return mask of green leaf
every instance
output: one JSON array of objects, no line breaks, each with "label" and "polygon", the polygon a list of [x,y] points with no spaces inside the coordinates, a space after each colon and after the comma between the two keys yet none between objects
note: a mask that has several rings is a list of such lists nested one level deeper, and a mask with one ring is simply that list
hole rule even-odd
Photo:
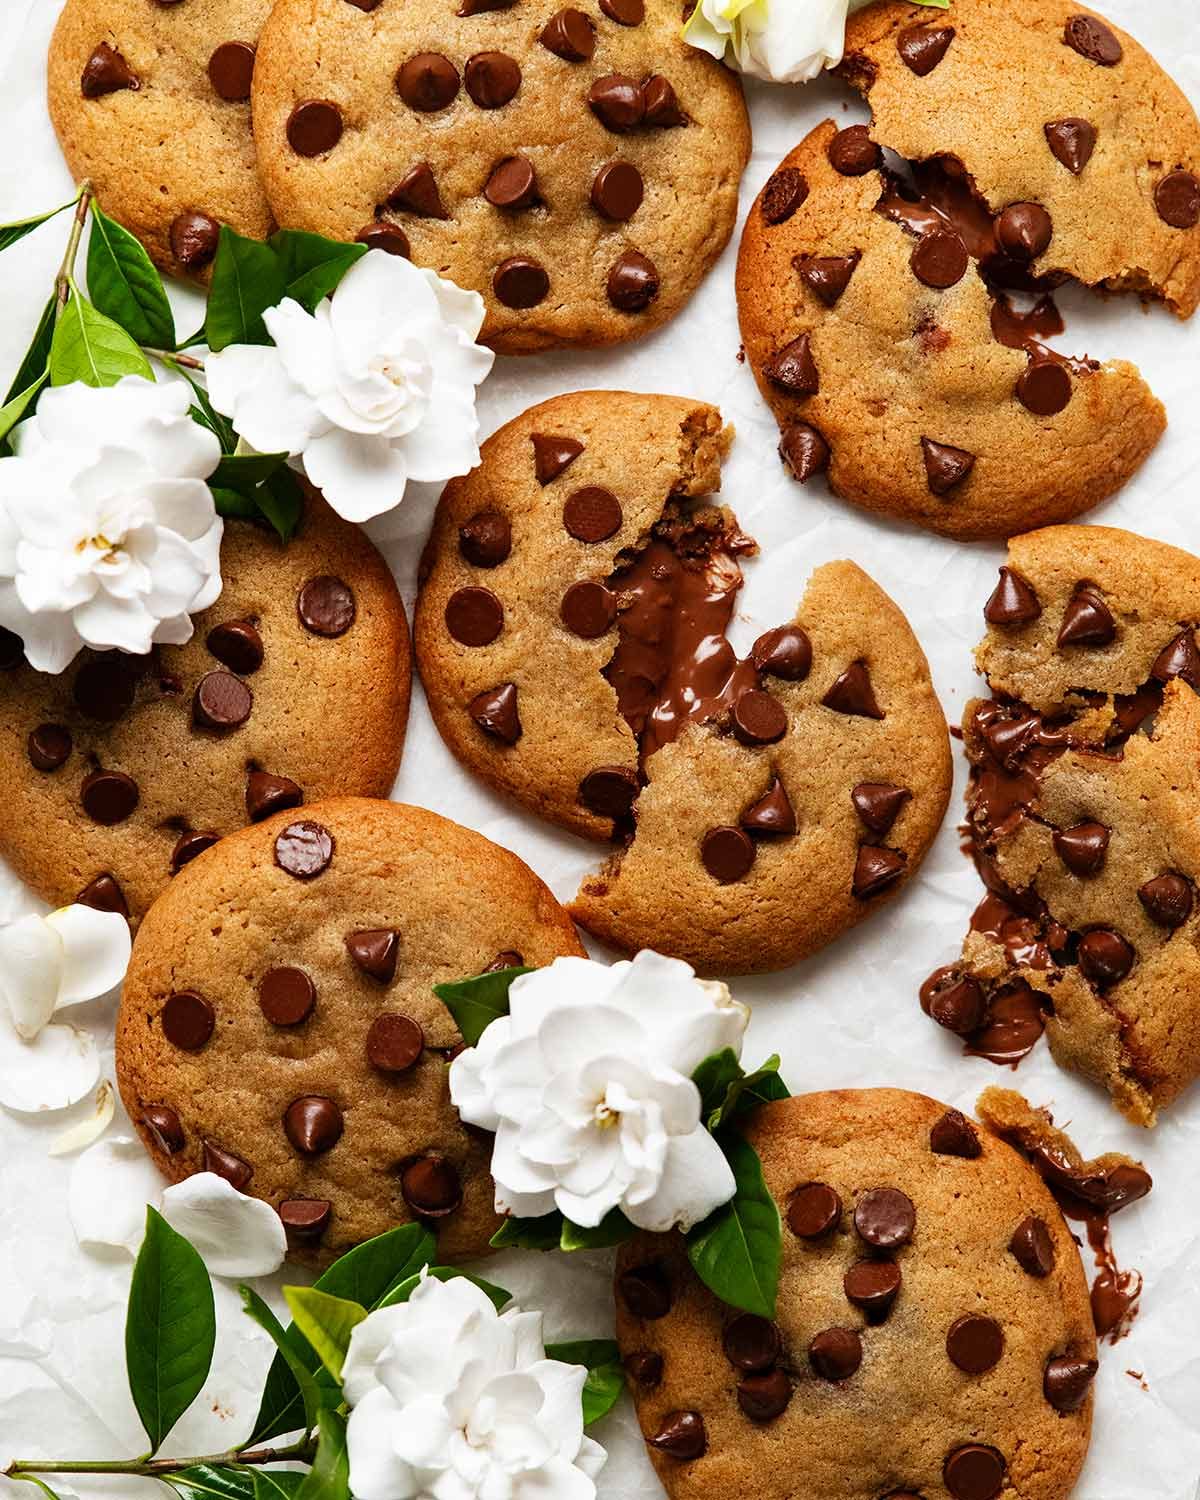
[{"label": "green leaf", "polygon": [[11,1478],[32,1484],[51,1500],[60,1500],[60,1498],[41,1477],[31,1474],[16,1474]]},{"label": "green leaf", "polygon": [[[315,1289],[351,1300],[373,1310],[392,1288],[410,1279],[436,1255],[436,1242],[428,1230],[417,1224],[406,1224],[359,1245],[335,1262],[315,1283]],[[256,1444],[302,1428],[304,1418],[303,1402],[297,1383],[281,1353],[277,1354],[270,1368],[250,1444]],[[290,1325],[284,1335],[306,1368],[315,1373],[320,1369],[321,1360],[299,1330]]]},{"label": "green leaf", "polygon": [[285,1287],[283,1291],[296,1326],[319,1356],[321,1362],[333,1377],[340,1382],[343,1363],[353,1329],[367,1317],[367,1310],[356,1302],[334,1296],[315,1288]]},{"label": "green leaf", "polygon": [[349,1463],[346,1439],[346,1421],[340,1414],[331,1410],[322,1414],[317,1453],[311,1470],[295,1493],[297,1500],[350,1500]]},{"label": "green leaf", "polygon": [[221,487],[248,494],[273,475],[287,459],[287,455],[283,453],[262,455],[257,454],[235,455],[225,455],[207,482],[213,487]]},{"label": "green leaf", "polygon": [[5,397],[6,403],[18,394],[29,387],[48,367],[52,340],[57,312],[57,299],[52,295],[43,310],[28,349]]},{"label": "green leaf", "polygon": [[138,344],[170,349],[174,347],[176,335],[173,316],[160,275],[140,242],[124,228],[106,215],[97,203],[92,205],[92,225],[87,258],[87,282],[89,294],[95,306],[127,331]]},{"label": "green leaf", "polygon": [[131,1394],[154,1453],[199,1393],[210,1371],[215,1343],[215,1314],[212,1287],[204,1264],[196,1250],[151,1207],[147,1209],[146,1234],[133,1271],[125,1333],[126,1360]]},{"label": "green leaf", "polygon": [[48,372],[44,371],[34,383],[0,408],[0,441],[6,441],[11,431],[32,409],[48,378]]},{"label": "green leaf", "polygon": [[54,209],[36,216],[0,225],[0,252],[18,242],[31,232],[78,202],[78,196]]},{"label": "green leaf", "polygon": [[268,243],[278,256],[283,267],[286,284],[286,295],[300,303],[309,313],[313,313],[322,300],[333,292],[351,266],[368,251],[365,245],[332,240],[306,231],[280,230],[271,237]]},{"label": "green leaf", "polygon": [[310,1431],[315,1427],[322,1407],[321,1393],[314,1375],[288,1339],[287,1333],[273,1311],[252,1288],[242,1285],[239,1289],[246,1314],[268,1333],[292,1374],[300,1394],[303,1406],[305,1428]]},{"label": "green leaf", "polygon": [[150,380],[154,378],[150,364],[135,342],[124,329],[96,309],[73,286],[70,299],[54,330],[50,354],[51,384],[58,386],[77,381],[96,387],[112,386],[125,375],[140,375]]},{"label": "green leaf", "polygon": [[914,0],[914,3],[920,4],[928,7],[935,8],[948,9],[950,5],[950,0]]},{"label": "green leaf", "polygon": [[214,409],[205,389],[187,368],[172,359],[164,362],[190,385],[196,400],[196,405],[190,409],[193,419],[213,432],[219,438],[223,455],[232,455],[238,445],[238,437],[230,421]]},{"label": "green leaf", "polygon": [[253,1476],[247,1468],[199,1464],[165,1477],[166,1481],[188,1500],[208,1500],[211,1496],[221,1500],[255,1500]]},{"label": "green leaf", "polygon": [[253,1474],[253,1500],[289,1500],[298,1494],[307,1479],[307,1475],[301,1472],[276,1469],[254,1469]]},{"label": "green leaf", "polygon": [[547,1215],[535,1218],[506,1218],[499,1229],[490,1240],[490,1245],[495,1248],[521,1248],[539,1251],[551,1251],[559,1248],[564,1224],[563,1216],[557,1210]]},{"label": "green leaf", "polygon": [[722,1103],[707,1116],[707,1128],[714,1133],[760,1104],[790,1098],[790,1093],[779,1074],[780,1058],[775,1054],[758,1069],[731,1082]]},{"label": "green leaf", "polygon": [[615,1404],[624,1388],[624,1374],[618,1345],[613,1340],[578,1340],[546,1345],[546,1357],[570,1364],[585,1366],[589,1373],[582,1392],[584,1427],[591,1425],[607,1414]]},{"label": "green leaf", "polygon": [[[429,1277],[444,1282],[461,1277],[470,1281],[487,1295],[497,1310],[501,1310],[513,1299],[507,1291],[479,1277],[454,1267],[432,1266],[427,1269]],[[385,1307],[407,1302],[422,1279],[419,1273],[397,1284],[380,1302],[377,1306]]]},{"label": "green leaf", "polygon": [[584,1228],[564,1219],[559,1248],[566,1252],[607,1248],[620,1244],[631,1238],[636,1232],[634,1227],[619,1209],[613,1209],[595,1228]]},{"label": "green leaf", "polygon": [[281,301],[286,293],[286,276],[280,258],[270,246],[239,235],[226,225],[222,225],[212,275],[206,312],[205,333],[209,348],[218,351],[234,343],[264,344],[271,342],[262,319],[263,312]]},{"label": "green leaf", "polygon": [[700,1091],[702,1103],[701,1110],[702,1116],[706,1116],[723,1103],[732,1084],[745,1075],[738,1058],[732,1049],[726,1048],[720,1052],[712,1054],[697,1067],[692,1077]]},{"label": "green leaf", "polygon": [[285,544],[294,536],[303,517],[305,505],[304,493],[297,477],[290,468],[282,466],[255,492],[255,500],[260,512],[272,526]]},{"label": "green leaf", "polygon": [[688,1258],[703,1282],[727,1305],[768,1318],[774,1318],[781,1250],[781,1229],[779,1211],[765,1184],[757,1152],[737,1134],[729,1131],[719,1140],[735,1176],[736,1196],[695,1227],[687,1236]]},{"label": "green leaf", "polygon": [[533,970],[528,967],[514,967],[453,982],[434,985],[434,993],[446,1005],[468,1047],[476,1045],[488,1025],[493,1021],[509,1013],[509,988],[516,978]]},{"label": "green leaf", "polygon": [[222,517],[254,520],[259,518],[260,512],[255,497],[234,491],[218,487],[211,490],[217,513]]}]

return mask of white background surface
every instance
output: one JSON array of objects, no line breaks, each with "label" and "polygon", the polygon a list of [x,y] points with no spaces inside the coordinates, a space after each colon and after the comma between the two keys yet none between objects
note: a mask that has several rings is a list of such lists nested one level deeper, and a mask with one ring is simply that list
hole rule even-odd
[{"label": "white background surface", "polygon": [[[740,363],[732,286],[736,239],[695,300],[673,323],[644,342],[606,353],[500,361],[480,400],[485,435],[534,402],[572,388],[606,387],[677,392],[717,403],[738,431],[723,494],[764,549],[749,565],[734,642],[743,650],[761,629],[791,617],[812,566],[843,555],[864,565],[904,608],[929,656],[948,719],[955,723],[975,686],[970,656],[1002,549],[960,545],[860,516],[832,498],[819,480],[802,489],[785,477],[776,455],[776,430]],[[1195,1500],[1200,1472],[1200,1091],[1194,1089],[1150,1135],[1125,1124],[1092,1087],[1056,1069],[1043,1042],[1017,1073],[1016,1085],[1070,1126],[1085,1153],[1121,1148],[1144,1158],[1157,1183],[1150,1199],[1117,1217],[1118,1256],[1147,1274],[1142,1311],[1129,1338],[1102,1354],[1092,1451],[1075,1500]],[[104,1261],[76,1246],[65,1210],[69,1161],[47,1159],[46,1145],[64,1119],[28,1121],[0,1113],[0,1455],[116,1457],[140,1452],[141,1436],[122,1376],[122,1333],[129,1260]],[[755,1011],[745,1055],[751,1063],[777,1049],[792,1089],[889,1084],[922,1090],[967,1109],[987,1083],[1011,1084],[1014,1075],[960,1055],[958,1043],[921,1016],[915,989],[930,969],[954,957],[981,887],[957,848],[963,766],[954,802],[936,847],[904,898],[802,968],[733,985]],[[1062,296],[1071,353],[1135,358],[1170,412],[1170,431],[1133,484],[1091,518],[1198,549],[1200,347],[1196,331],[1157,309],[1075,293]],[[22,217],[69,197],[70,182],[44,111],[43,59],[59,0],[0,0],[0,221]],[[442,811],[518,852],[566,899],[599,851],[509,808],[462,773],[438,739],[418,691],[396,797]],[[224,1449],[248,1435],[269,1353],[265,1339],[242,1315],[235,1291],[218,1283],[219,1358],[203,1395],[167,1447],[188,1454]],[[610,1325],[607,1257],[547,1257],[511,1252],[489,1263],[487,1275],[546,1312],[551,1336],[606,1333]],[[755,156],[742,188],[743,213],[781,156],[827,112],[852,120],[865,112],[839,84],[826,80],[804,89],[752,89]],[[0,380],[7,384],[43,305],[67,230],[63,218],[0,258]],[[1106,13],[1144,43],[1200,102],[1200,15],[1188,0],[1107,0]],[[612,1454],[599,1486],[604,1500],[649,1500],[660,1495],[625,1400],[596,1433]],[[417,487],[380,538],[411,605],[416,563],[437,493]],[[0,870],[0,920],[30,903],[11,877]],[[164,1491],[123,1481],[77,1490],[128,1497]],[[91,1007],[95,1028],[111,1037],[111,1005]],[[179,326],[195,326],[190,305]]]}]

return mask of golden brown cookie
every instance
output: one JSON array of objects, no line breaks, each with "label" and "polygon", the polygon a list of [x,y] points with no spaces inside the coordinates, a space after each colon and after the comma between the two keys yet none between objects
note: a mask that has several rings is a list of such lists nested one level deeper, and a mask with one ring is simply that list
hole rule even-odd
[{"label": "golden brown cookie", "polygon": [[817,126],[771,177],[748,216],[738,263],[738,306],[748,362],[781,427],[783,459],[801,482],[826,468],[834,493],[857,504],[959,538],[998,536],[1078,515],[1118,489],[1136,470],[1165,430],[1165,412],[1131,363],[1063,356],[1044,342],[1063,328],[1052,294],[1066,280],[1158,298],[1187,318],[1200,295],[1200,125],[1184,97],[1139,45],[1063,0],[960,0],[952,16],[931,18],[927,7],[885,0],[850,18],[844,71],[870,97],[872,126]]},{"label": "golden brown cookie", "polygon": [[383,558],[357,527],[344,523],[311,491],[298,533],[287,546],[251,522],[227,521],[220,554],[224,589],[215,604],[194,619],[194,636],[186,646],[157,648],[148,658],[84,651],[61,676],[38,673],[22,662],[19,641],[6,631],[0,680],[0,770],[7,796],[0,851],[38,895],[57,905],[77,900],[126,913],[135,923],[182,866],[218,838],[251,821],[337,793],[386,797],[393,784],[402,752],[411,680],[410,642],[402,602]]},{"label": "golden brown cookie", "polygon": [[567,345],[596,346],[640,337],[673,316],[689,298],[730,237],[736,215],[739,178],[749,155],[749,125],[739,82],[730,72],[681,40],[678,0],[603,0],[578,8],[541,0],[279,0],[264,30],[254,89],[255,131],[263,183],[280,224],[389,248],[484,296],[488,310],[483,339],[502,353],[521,353]]},{"label": "golden brown cookie", "polygon": [[740,662],[725,636],[743,579],[738,558],[757,549],[729,513],[711,502],[731,435],[714,407],[680,398],[584,391],[542,403],[508,424],[485,443],[480,468],[445,489],[424,558],[414,632],[420,670],[434,719],[452,752],[496,789],[573,832],[620,845],[603,870],[585,883],[570,910],[590,931],[626,952],[652,946],[711,974],[776,969],[809,954],[872,911],[916,870],[940,823],[950,788],[949,742],[922,651],[897,606],[855,564],[837,561],[816,569],[795,620],[765,634]]},{"label": "golden brown cookie", "polygon": [[963,739],[971,766],[967,813],[975,861],[989,891],[974,914],[959,962],[934,973],[922,989],[922,1004],[935,1020],[967,1038],[969,1049],[1005,1063],[1024,1057],[1044,1030],[1057,1061],[1102,1083],[1126,1117],[1146,1126],[1200,1073],[1200,965],[1195,885],[1200,876],[1200,655],[1193,628],[1200,620],[1200,560],[1180,550],[1112,528],[1054,527],[1013,539],[998,586],[984,609],[988,632],[976,655],[992,696],[967,705]]},{"label": "golden brown cookie", "polygon": [[620,1250],[616,1279],[618,1341],[652,1459],[671,1500],[696,1500],[745,1490],[751,1474],[756,1500],[995,1500],[1064,1500],[1082,1466],[1090,1435],[1096,1345],[1085,1279],[1075,1243],[1050,1192],[1017,1152],[957,1112],[918,1094],[881,1089],[810,1094],[762,1107],[745,1128],[784,1221],[779,1297],[774,1321],[724,1308],[693,1274],[679,1239],[644,1236]]},{"label": "golden brown cookie", "polygon": [[257,39],[271,0],[67,0],[53,35],[47,66],[50,115],[73,176],[91,179],[102,207],[143,242],[155,263],[168,272],[192,276],[206,275],[215,254],[220,223],[243,235],[264,239],[275,226],[257,177],[249,102]]},{"label": "golden brown cookie", "polygon": [[477,1139],[461,1125],[448,1097],[448,1058],[462,1038],[431,986],[522,961],[534,967],[582,951],[572,923],[545,886],[516,857],[466,829],[423,809],[356,798],[335,798],[241,831],[197,859],[157,901],[137,936],[117,1027],[117,1075],[125,1105],[157,1165],[175,1182],[207,1169],[280,1210],[296,1257],[322,1263],[399,1223],[419,1218],[437,1232],[441,1261],[482,1255],[495,1228],[489,1138]]}]

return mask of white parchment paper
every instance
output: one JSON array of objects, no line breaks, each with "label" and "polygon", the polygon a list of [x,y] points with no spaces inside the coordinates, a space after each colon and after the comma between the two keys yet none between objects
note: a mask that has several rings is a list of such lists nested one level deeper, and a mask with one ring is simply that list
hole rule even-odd
[{"label": "white parchment paper", "polygon": [[[733,287],[735,241],[685,313],[652,338],[611,352],[502,360],[480,396],[485,434],[537,401],[570,389],[609,387],[685,394],[715,402],[738,429],[723,494],[764,550],[749,565],[734,642],[743,650],[760,630],[791,616],[811,568],[829,558],[850,557],[866,568],[904,608],[930,659],[947,717],[954,723],[975,687],[970,654],[1003,549],[961,545],[859,515],[832,498],[819,480],[802,489],[786,477],[776,456],[776,428],[739,362]],[[1194,1089],[1150,1135],[1125,1124],[1095,1089],[1055,1068],[1043,1043],[1018,1071],[1017,1086],[1069,1125],[1087,1154],[1118,1148],[1143,1158],[1155,1177],[1155,1192],[1114,1221],[1118,1255],[1146,1273],[1142,1310],[1130,1336],[1102,1356],[1092,1449],[1076,1500],[1195,1500],[1200,1491],[1200,1091]],[[29,1121],[0,1113],[0,1456],[129,1456],[144,1445],[124,1381],[122,1333],[130,1261],[83,1252],[74,1241],[65,1206],[70,1162],[45,1155],[64,1119]],[[905,897],[803,967],[734,985],[755,1010],[746,1051],[751,1062],[777,1049],[792,1090],[888,1084],[921,1090],[969,1110],[984,1085],[1012,1082],[1012,1074],[959,1056],[959,1045],[919,1013],[915,988],[933,967],[954,957],[981,887],[957,846],[963,766],[959,763],[956,801],[934,850]],[[1060,298],[1069,326],[1060,344],[1075,354],[1134,358],[1170,411],[1170,430],[1140,475],[1091,518],[1198,550],[1200,344],[1196,332],[1160,310],[1074,293]],[[70,182],[45,113],[44,53],[60,0],[0,0],[0,221],[27,215],[69,197]],[[519,853],[565,899],[597,860],[597,850],[513,810],[465,775],[443,747],[417,691],[396,798],[435,808]],[[203,1395],[169,1441],[169,1452],[222,1451],[248,1435],[269,1353],[266,1340],[242,1315],[235,1290],[218,1282],[219,1355]],[[549,1257],[510,1252],[489,1262],[487,1275],[546,1312],[550,1336],[605,1334],[611,1325],[607,1256]],[[840,84],[825,80],[806,88],[751,88],[755,155],[742,189],[743,212],[782,155],[827,113],[851,121],[866,113]],[[0,258],[0,375],[14,369],[44,302],[67,228],[59,219]],[[1200,10],[1189,0],[1106,0],[1107,13],[1146,44],[1200,104]],[[603,1500],[652,1500],[660,1495],[627,1401],[596,1432],[612,1455],[599,1484]],[[418,555],[437,496],[418,486],[377,534],[411,605]],[[0,870],[0,920],[35,904],[10,875]],[[123,1480],[77,1483],[76,1492],[134,1497],[160,1490]],[[75,1013],[111,1040],[111,1004]],[[195,297],[173,291],[182,326],[195,326]],[[0,1495],[27,1496],[30,1489],[0,1481]],[[281,1307],[275,1280],[263,1289]]]}]

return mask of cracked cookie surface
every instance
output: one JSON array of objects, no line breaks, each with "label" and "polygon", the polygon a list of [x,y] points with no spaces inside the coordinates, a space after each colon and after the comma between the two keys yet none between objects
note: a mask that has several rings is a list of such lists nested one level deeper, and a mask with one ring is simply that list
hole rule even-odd
[{"label": "cracked cookie surface", "polygon": [[852,562],[835,562],[816,569],[795,619],[764,633],[743,661],[725,638],[742,580],[739,558],[757,549],[730,512],[712,503],[730,436],[715,408],[683,398],[583,391],[533,407],[487,440],[480,468],[445,489],[427,547],[415,620],[417,658],[430,707],[445,741],[460,760],[503,794],[574,833],[620,845],[601,872],[584,883],[570,911],[586,928],[625,952],[652,946],[712,973],[777,969],[813,952],[875,909],[912,876],[940,824],[951,784],[948,740],[923,653],[897,606]]}]

